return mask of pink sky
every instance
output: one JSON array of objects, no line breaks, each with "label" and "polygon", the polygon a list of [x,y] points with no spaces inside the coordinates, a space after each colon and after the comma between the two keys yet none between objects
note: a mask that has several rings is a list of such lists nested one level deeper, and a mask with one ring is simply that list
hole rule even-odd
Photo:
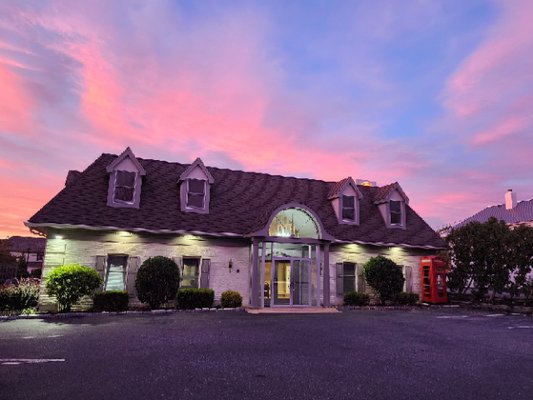
[{"label": "pink sky", "polygon": [[89,2],[1,2],[0,6],[0,237],[30,234],[22,224],[62,188],[68,169],[84,170],[102,152],[119,154],[127,145],[140,157],[187,163],[200,156],[207,165],[339,181],[346,176],[376,180],[379,185],[399,181],[409,197],[411,206],[435,228],[466,218],[485,206],[502,203],[505,189],[514,188],[520,200],[533,198],[532,158],[533,120],[533,3],[526,1],[498,2],[468,2],[456,6],[447,2],[409,3],[400,6],[398,2],[325,2],[312,6],[304,2],[285,7],[282,2]]}]

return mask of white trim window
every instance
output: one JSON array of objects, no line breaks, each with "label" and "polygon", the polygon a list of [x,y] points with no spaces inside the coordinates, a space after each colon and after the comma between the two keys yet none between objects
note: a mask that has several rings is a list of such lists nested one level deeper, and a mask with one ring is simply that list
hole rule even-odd
[{"label": "white trim window", "polygon": [[199,288],[200,269],[200,265],[201,257],[183,257],[182,262],[182,272],[180,288]]},{"label": "white trim window", "polygon": [[402,203],[403,202],[399,201],[390,200],[389,202],[390,220],[390,224],[393,225],[402,225]]},{"label": "white trim window", "polygon": [[352,222],[356,220],[355,197],[353,196],[342,195],[341,199],[342,207],[341,213],[342,217],[342,220]]},{"label": "white trim window", "polygon": [[107,267],[105,283],[105,291],[116,290],[125,290],[125,279],[128,262],[128,255],[109,255],[107,258]]},{"label": "white trim window", "polygon": [[134,172],[119,170],[115,172],[115,180],[113,201],[118,203],[122,203],[133,204],[135,197],[135,191],[136,173]]},{"label": "white trim window", "polygon": [[187,182],[187,208],[201,209],[205,209],[206,186],[206,182],[204,180],[194,179],[188,179]]}]

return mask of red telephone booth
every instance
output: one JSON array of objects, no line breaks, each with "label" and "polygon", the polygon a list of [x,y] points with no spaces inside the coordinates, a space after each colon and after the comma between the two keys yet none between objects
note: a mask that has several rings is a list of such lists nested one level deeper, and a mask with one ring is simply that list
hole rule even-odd
[{"label": "red telephone booth", "polygon": [[421,301],[433,303],[448,303],[446,280],[446,264],[442,259],[436,256],[427,256],[421,258],[420,265],[421,287]]}]

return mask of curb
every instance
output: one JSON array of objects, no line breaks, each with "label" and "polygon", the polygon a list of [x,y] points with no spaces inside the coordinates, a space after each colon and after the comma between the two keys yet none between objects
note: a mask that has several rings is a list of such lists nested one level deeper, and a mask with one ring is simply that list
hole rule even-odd
[{"label": "curb", "polygon": [[62,319],[86,317],[114,316],[141,315],[161,315],[183,313],[195,313],[218,312],[243,312],[246,310],[242,307],[237,308],[198,308],[191,310],[165,309],[161,309],[142,311],[102,312],[81,312],[59,313],[50,313],[6,316],[0,316],[0,321],[24,319]]}]

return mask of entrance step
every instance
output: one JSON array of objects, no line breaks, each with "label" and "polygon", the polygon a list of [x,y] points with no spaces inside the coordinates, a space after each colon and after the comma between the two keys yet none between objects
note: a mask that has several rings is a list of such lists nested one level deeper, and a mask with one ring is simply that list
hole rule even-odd
[{"label": "entrance step", "polygon": [[335,308],[313,307],[270,307],[268,308],[247,308],[246,311],[250,314],[313,314],[336,313],[341,312]]}]

